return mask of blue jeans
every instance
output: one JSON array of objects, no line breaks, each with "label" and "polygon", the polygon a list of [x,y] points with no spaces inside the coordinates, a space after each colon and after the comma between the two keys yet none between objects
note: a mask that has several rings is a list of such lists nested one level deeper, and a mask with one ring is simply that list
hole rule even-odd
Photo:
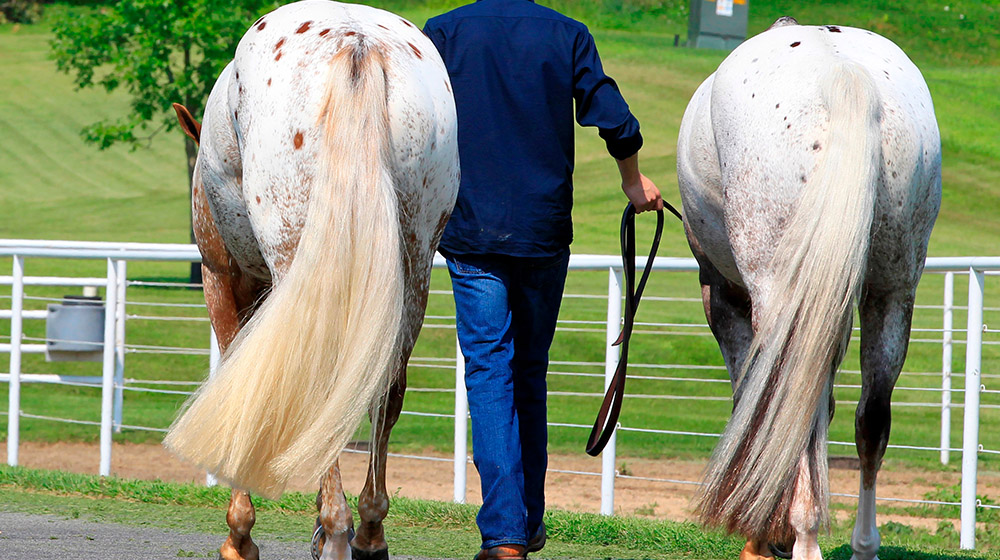
[{"label": "blue jeans", "polygon": [[491,255],[447,255],[456,306],[458,340],[466,363],[466,381],[473,436],[473,458],[481,478],[483,503],[476,519],[486,548],[507,544],[526,544],[539,528],[544,510],[544,482],[547,465],[546,376],[549,349],[552,341],[566,277],[569,255],[569,250],[555,257],[532,258]]}]

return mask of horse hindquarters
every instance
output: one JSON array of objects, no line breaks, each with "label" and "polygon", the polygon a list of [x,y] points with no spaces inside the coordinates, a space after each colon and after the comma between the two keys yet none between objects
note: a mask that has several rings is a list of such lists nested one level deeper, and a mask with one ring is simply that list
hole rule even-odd
[{"label": "horse hindquarters", "polygon": [[324,138],[326,157],[315,174],[308,212],[294,258],[272,293],[235,340],[216,377],[199,391],[186,413],[175,423],[165,443],[172,449],[235,485],[273,497],[279,494],[291,472],[307,464],[315,477],[334,461],[370,404],[383,395],[389,386],[402,313],[402,278],[397,201],[390,170],[383,54],[373,48],[348,42],[331,64],[320,136]]},{"label": "horse hindquarters", "polygon": [[[735,409],[708,468],[698,510],[703,520],[746,535],[749,539],[789,542],[793,537],[814,542],[816,529],[825,524],[828,494],[825,448],[831,376],[842,358],[850,328],[854,303],[864,277],[880,155],[879,99],[871,78],[863,68],[849,64],[835,64],[820,85],[829,113],[829,131],[814,172],[802,185],[769,260],[756,253],[749,259],[734,242],[773,233],[774,224],[764,224],[746,208],[727,207],[726,212],[737,261],[751,292],[755,335],[739,376]],[[739,189],[755,188],[730,179],[740,176],[739,159],[722,160],[729,204],[741,196],[756,197],[754,192],[738,193]],[[799,174],[793,171],[787,179],[798,186]],[[751,271],[755,264],[766,268]],[[780,168],[782,161],[769,164]]]}]

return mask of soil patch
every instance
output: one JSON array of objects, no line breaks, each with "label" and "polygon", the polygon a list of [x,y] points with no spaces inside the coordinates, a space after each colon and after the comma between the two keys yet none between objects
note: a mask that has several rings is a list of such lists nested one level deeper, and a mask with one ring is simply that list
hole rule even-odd
[{"label": "soil patch", "polygon": [[[615,513],[681,521],[693,520],[691,504],[704,466],[703,461],[657,460],[619,457],[614,499]],[[600,457],[552,455],[550,459],[547,483],[547,501],[550,508],[599,513],[601,504]],[[452,502],[454,495],[452,457],[422,452],[433,460],[398,455],[389,457],[386,485],[390,493],[413,498]],[[181,482],[205,483],[205,473],[175,458],[160,445],[115,443],[112,452],[112,473],[118,477]],[[99,446],[95,443],[55,443],[21,442],[18,461],[24,467],[97,474],[99,462]],[[890,469],[879,473],[878,497],[905,499],[924,499],[929,492],[960,483],[960,472],[953,472]],[[859,477],[856,458],[836,457],[830,461],[831,493],[857,494]],[[356,494],[363,487],[368,454],[347,452],[342,456],[341,465],[345,489]],[[941,519],[894,514],[879,514],[879,524],[891,521],[934,530]],[[1000,496],[1000,473],[979,473],[979,494]],[[481,504],[478,475],[471,461],[467,466],[467,503]],[[292,480],[289,490],[314,493],[319,483],[298,477]],[[833,502],[854,505],[854,498],[833,496]],[[853,514],[847,511],[835,511],[838,520],[850,518]],[[0,460],[6,461],[6,446],[0,446]]]}]

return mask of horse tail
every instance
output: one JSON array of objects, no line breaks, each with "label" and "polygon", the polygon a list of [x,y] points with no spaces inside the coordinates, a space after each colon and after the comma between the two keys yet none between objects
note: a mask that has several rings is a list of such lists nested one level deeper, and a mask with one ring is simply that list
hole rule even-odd
[{"label": "horse tail", "polygon": [[864,69],[848,62],[833,66],[820,84],[829,119],[829,132],[812,177],[808,179],[774,254],[770,300],[754,308],[756,332],[737,382],[734,411],[707,468],[697,506],[702,521],[754,538],[785,544],[794,537],[788,517],[775,512],[788,512],[799,481],[815,499],[813,514],[821,526],[827,526],[828,488],[826,446],[828,425],[832,411],[830,396],[834,372],[843,358],[853,322],[853,312],[865,274],[876,193],[881,166],[880,102],[874,81]]},{"label": "horse tail", "polygon": [[333,58],[319,122],[325,143],[311,190],[308,212],[294,259],[267,299],[237,335],[213,378],[195,394],[185,412],[173,425],[164,445],[237,487],[269,497],[279,496],[293,472],[316,477],[328,469],[357,429],[363,415],[385,397],[396,370],[403,313],[403,276],[398,201],[393,179],[384,56],[359,34]]}]

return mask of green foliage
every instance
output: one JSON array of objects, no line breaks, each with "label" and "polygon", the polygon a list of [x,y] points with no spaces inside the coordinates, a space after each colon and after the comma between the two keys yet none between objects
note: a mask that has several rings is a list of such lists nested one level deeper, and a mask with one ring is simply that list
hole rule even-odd
[{"label": "green foliage", "polygon": [[34,23],[42,17],[42,9],[41,5],[38,1],[28,0],[5,0],[0,2],[0,23],[8,22],[29,24]]},{"label": "green foliage", "polygon": [[784,15],[796,17],[800,23],[809,25],[836,24],[870,29],[894,41],[918,63],[931,62],[950,65],[967,64],[1000,66],[1000,4],[994,1],[972,0],[829,0],[822,2],[804,2],[797,0],[750,1],[749,34],[755,34],[765,29],[777,18]]},{"label": "green foliage", "polygon": [[220,0],[194,0],[178,2],[165,2],[158,0],[123,0],[115,4],[98,8],[70,8],[58,17],[53,26],[52,54],[59,70],[71,74],[78,88],[100,87],[109,92],[123,88],[130,96],[130,111],[126,116],[104,120],[86,127],[83,133],[86,139],[104,149],[117,142],[135,145],[144,139],[136,131],[148,129],[150,121],[157,121],[168,130],[177,126],[170,107],[173,102],[183,103],[195,114],[201,114],[206,99],[219,73],[232,57],[239,39],[253,20],[276,5],[271,0],[250,0],[239,2]]}]

